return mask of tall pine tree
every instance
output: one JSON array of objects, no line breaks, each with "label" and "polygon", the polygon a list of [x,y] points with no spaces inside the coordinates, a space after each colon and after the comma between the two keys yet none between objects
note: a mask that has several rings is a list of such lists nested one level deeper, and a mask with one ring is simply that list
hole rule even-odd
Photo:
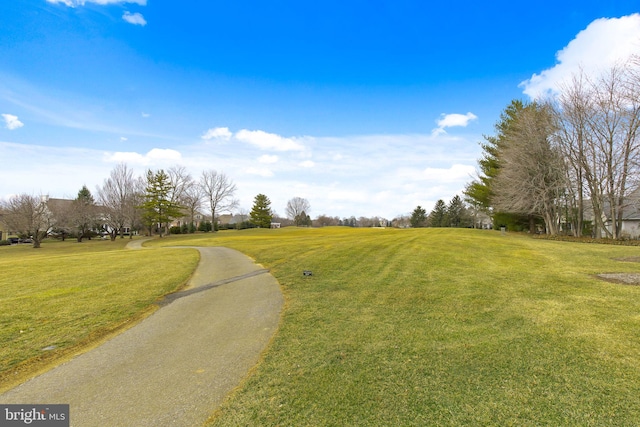
[{"label": "tall pine tree", "polygon": [[419,205],[414,210],[411,215],[410,223],[413,228],[425,227],[427,221],[427,217],[426,210]]},{"label": "tall pine tree", "polygon": [[429,216],[429,223],[431,227],[447,227],[447,207],[443,200],[439,199],[436,203],[432,211]]},{"label": "tall pine tree", "polygon": [[470,204],[478,207],[493,217],[494,228],[501,226],[507,226],[511,229],[520,229],[527,228],[529,224],[528,216],[495,211],[493,200],[495,196],[494,184],[501,168],[501,154],[505,147],[507,137],[512,130],[521,112],[527,108],[527,104],[519,100],[513,100],[500,115],[500,119],[495,125],[496,136],[484,136],[485,142],[480,144],[484,153],[482,157],[478,162],[479,170],[479,177],[466,186],[464,193]]},{"label": "tall pine tree", "polygon": [[77,197],[73,202],[73,211],[71,214],[73,224],[77,230],[77,241],[81,242],[84,237],[88,235],[89,231],[96,221],[96,208],[94,199],[91,193],[87,187],[84,185],[79,191]]},{"label": "tall pine tree", "polygon": [[258,227],[263,228],[270,228],[273,215],[271,209],[271,203],[267,196],[263,194],[258,194],[254,200],[254,204],[250,213],[250,221]]},{"label": "tall pine tree", "polygon": [[145,191],[144,202],[141,207],[143,211],[143,217],[152,234],[154,227],[158,227],[160,237],[162,237],[164,229],[172,219],[181,216],[181,206],[171,201],[170,196],[173,189],[168,175],[162,169],[156,172],[148,170],[146,177],[147,183]]},{"label": "tall pine tree", "polygon": [[447,208],[447,216],[448,226],[453,227],[466,227],[468,222],[468,218],[466,214],[466,209],[464,204],[461,198],[457,194],[450,202]]}]

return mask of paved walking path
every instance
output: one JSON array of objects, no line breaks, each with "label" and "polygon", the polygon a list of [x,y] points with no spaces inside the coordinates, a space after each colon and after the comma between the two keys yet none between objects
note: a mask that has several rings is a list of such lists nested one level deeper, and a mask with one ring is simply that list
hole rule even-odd
[{"label": "paved walking path", "polygon": [[98,347],[1,395],[0,403],[50,404],[69,403],[71,426],[90,427],[200,426],[256,363],[277,328],[284,300],[277,281],[265,270],[243,254],[225,247],[198,248],[201,259],[187,289],[164,300],[160,309],[139,324]]}]

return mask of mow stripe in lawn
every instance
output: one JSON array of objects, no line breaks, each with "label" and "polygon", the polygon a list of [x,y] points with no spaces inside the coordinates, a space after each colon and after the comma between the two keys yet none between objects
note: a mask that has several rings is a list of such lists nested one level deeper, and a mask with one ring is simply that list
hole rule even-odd
[{"label": "mow stripe in lawn", "polygon": [[[213,417],[210,425],[627,425],[636,425],[640,416],[640,287],[619,285],[597,280],[594,275],[605,272],[638,272],[640,264],[615,261],[640,255],[640,248],[536,240],[526,237],[489,231],[445,229],[291,229],[220,232],[213,237],[201,235],[154,243],[230,246],[252,256],[280,281],[288,301],[280,328],[261,364]],[[313,276],[302,276],[302,270],[313,270]]]},{"label": "mow stripe in lawn", "polygon": [[196,250],[168,249],[157,251],[137,251],[123,250],[128,240],[67,242],[44,242],[41,248],[36,250],[27,246],[0,247],[0,321],[0,390],[72,351],[91,343],[121,327],[148,310],[158,298],[183,286],[197,265],[198,255]]}]

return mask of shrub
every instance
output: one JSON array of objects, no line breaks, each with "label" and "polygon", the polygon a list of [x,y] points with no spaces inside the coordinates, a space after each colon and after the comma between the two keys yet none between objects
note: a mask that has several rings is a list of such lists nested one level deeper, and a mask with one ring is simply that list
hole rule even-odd
[{"label": "shrub", "polygon": [[200,223],[198,230],[204,232],[209,232],[213,229],[212,228],[211,222],[207,221],[205,221]]}]

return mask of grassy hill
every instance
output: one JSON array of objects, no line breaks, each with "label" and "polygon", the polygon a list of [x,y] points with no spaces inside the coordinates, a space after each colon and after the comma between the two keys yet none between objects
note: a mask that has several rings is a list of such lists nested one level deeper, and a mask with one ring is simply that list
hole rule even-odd
[{"label": "grassy hill", "polygon": [[[593,276],[602,272],[639,272],[640,264],[615,260],[639,255],[640,248],[547,241],[484,231],[452,229],[416,229],[412,230],[324,228],[245,231],[188,239],[188,244],[223,245],[242,250],[270,269],[282,284],[287,300],[281,327],[262,363],[213,418],[212,425],[632,425],[640,419],[640,296],[640,287],[605,282]],[[302,270],[312,270],[313,276],[303,277]]]},{"label": "grassy hill", "polygon": [[[211,425],[313,425],[417,425],[637,425],[640,412],[640,287],[600,281],[598,273],[638,273],[640,263],[619,261],[640,258],[640,248],[537,240],[523,236],[487,231],[451,229],[362,229],[340,228],[306,229],[287,228],[279,230],[244,230],[157,239],[149,246],[174,245],[228,246],[240,250],[271,270],[282,286],[286,299],[281,325],[261,363],[212,418]],[[25,360],[37,360],[44,347],[52,343],[60,348],[86,343],[144,311],[158,296],[183,284],[197,260],[196,252],[172,249],[127,252],[107,241],[88,245],[53,243],[37,252],[29,248],[0,248],[0,338],[0,349],[5,375]],[[313,276],[303,276],[303,270],[312,270]]]},{"label": "grassy hill", "polygon": [[196,250],[168,249],[160,251],[133,251],[123,249],[130,239],[119,239],[114,242],[95,240],[78,243],[74,241],[45,241],[40,249],[34,249],[29,245],[0,246],[0,391],[75,353],[93,345],[108,336],[127,327],[154,309],[152,305],[159,297],[184,285],[195,268],[199,258]]}]

